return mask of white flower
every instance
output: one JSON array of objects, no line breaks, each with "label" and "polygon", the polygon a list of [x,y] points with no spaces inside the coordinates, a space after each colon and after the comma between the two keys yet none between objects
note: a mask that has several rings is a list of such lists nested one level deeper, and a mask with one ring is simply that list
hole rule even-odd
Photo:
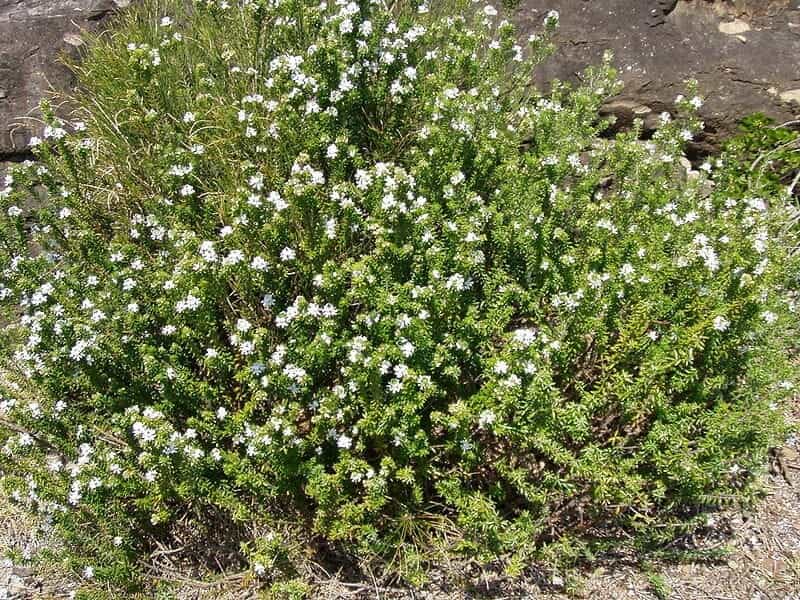
[{"label": "white flower", "polygon": [[217,256],[216,252],[214,248],[214,243],[210,241],[205,241],[200,244],[198,251],[201,257],[207,262],[214,262],[217,260]]},{"label": "white flower", "polygon": [[523,347],[528,347],[535,341],[536,337],[536,331],[532,329],[526,329],[522,328],[514,331],[513,334],[514,341],[518,344]]},{"label": "white flower", "polygon": [[190,164],[185,165],[174,165],[169,169],[168,174],[178,177],[182,177],[192,173],[194,167]]},{"label": "white flower", "polygon": [[634,267],[629,263],[624,263],[620,269],[620,273],[624,279],[628,280],[634,273]]},{"label": "white flower", "polygon": [[498,13],[497,9],[494,7],[490,5],[486,5],[483,9],[483,13],[488,17],[492,17],[497,15]]},{"label": "white flower", "polygon": [[443,92],[444,96],[449,99],[454,99],[458,97],[460,93],[459,89],[455,87],[448,87],[450,88],[446,88]]},{"label": "white flower", "polygon": [[714,317],[713,325],[714,329],[721,332],[727,330],[730,324],[730,323],[725,317],[721,316]]},{"label": "white flower", "polygon": [[216,416],[220,421],[225,419],[228,413],[227,409],[223,407],[219,407],[216,412]]},{"label": "white flower", "polygon": [[88,579],[92,579],[94,576],[94,568],[91,566],[86,566],[83,571],[83,574],[84,578]]},{"label": "white flower", "polygon": [[188,184],[185,184],[185,185],[181,187],[179,191],[180,195],[184,197],[193,195],[195,193],[195,189],[192,185]]},{"label": "white flower", "polygon": [[496,420],[496,416],[494,412],[490,410],[484,410],[479,417],[478,424],[480,428],[483,428],[494,423]]},{"label": "white flower", "polygon": [[455,186],[461,183],[465,180],[465,176],[463,172],[459,171],[452,175],[450,179],[450,183]]},{"label": "white flower", "polygon": [[163,27],[168,27],[172,25],[173,21],[171,17],[167,16],[164,16],[160,21],[160,25]]},{"label": "white flower", "polygon": [[770,311],[766,311],[761,314],[761,315],[765,322],[769,324],[772,324],[776,322],[778,318],[778,316],[774,313]]},{"label": "white flower", "polygon": [[337,144],[332,143],[327,147],[326,154],[327,158],[331,159],[335,159],[338,155],[338,149],[336,145]]},{"label": "white flower", "polygon": [[284,247],[280,254],[280,259],[285,262],[292,260],[296,258],[296,251],[289,247]]},{"label": "white flower", "polygon": [[337,442],[337,446],[342,449],[347,449],[351,448],[352,444],[352,438],[344,434],[343,434],[338,437]]},{"label": "white flower", "polygon": [[244,333],[250,330],[252,326],[250,322],[243,318],[238,318],[236,325],[236,330],[240,332]]},{"label": "white flower", "polygon": [[287,208],[289,204],[284,200],[283,200],[279,193],[273,190],[268,196],[268,200],[274,205],[275,209],[279,212]]},{"label": "white flower", "polygon": [[448,278],[445,284],[445,288],[459,291],[465,290],[466,285],[466,281],[463,275],[456,273]]},{"label": "white flower", "polygon": [[222,260],[222,265],[227,266],[234,265],[244,261],[244,254],[240,249],[236,249],[229,252]]},{"label": "white flower", "polygon": [[250,267],[255,270],[262,271],[267,271],[269,268],[269,264],[264,258],[260,256],[255,256],[250,263]]},{"label": "white flower", "polygon": [[591,288],[596,289],[600,288],[604,282],[610,278],[609,274],[605,273],[602,274],[592,271],[587,274],[587,279]]},{"label": "white flower", "polygon": [[177,302],[175,308],[176,312],[180,313],[197,309],[201,304],[201,300],[192,294],[188,294],[186,298]]},{"label": "white flower", "polygon": [[307,373],[304,369],[296,365],[292,364],[288,364],[283,368],[283,373],[288,377],[297,383],[299,383],[306,377]]}]

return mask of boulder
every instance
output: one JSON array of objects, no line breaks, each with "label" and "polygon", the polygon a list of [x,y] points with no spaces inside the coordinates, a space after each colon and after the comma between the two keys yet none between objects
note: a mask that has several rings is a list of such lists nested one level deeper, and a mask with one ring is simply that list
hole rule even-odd
[{"label": "boulder", "polygon": [[51,87],[60,90],[68,89],[72,82],[71,74],[57,59],[64,54],[74,56],[81,41],[80,32],[97,29],[111,12],[120,7],[128,4],[127,0],[0,0],[0,160],[16,159],[25,154],[28,141],[40,128],[35,119],[38,103]]},{"label": "boulder", "polygon": [[796,120],[800,112],[800,2],[790,0],[522,0],[515,17],[526,33],[537,30],[548,10],[559,10],[560,16],[557,51],[536,73],[535,78],[542,85],[553,78],[575,82],[586,65],[599,63],[605,50],[613,51],[615,65],[625,86],[622,94],[607,104],[606,112],[617,117],[618,126],[624,127],[640,116],[647,127],[653,127],[661,111],[673,111],[675,97],[685,91],[685,81],[695,78],[705,102],[700,112],[707,130],[694,146],[694,152],[702,154],[712,150],[722,138],[735,132],[738,119],[755,112],[762,112],[781,122]]}]

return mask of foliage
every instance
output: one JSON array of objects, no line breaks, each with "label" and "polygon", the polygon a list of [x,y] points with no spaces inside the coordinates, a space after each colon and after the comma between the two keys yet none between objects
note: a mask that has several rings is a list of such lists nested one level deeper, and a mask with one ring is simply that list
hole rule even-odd
[{"label": "foliage", "polygon": [[[113,34],[96,38],[76,71],[80,86],[69,121],[44,106],[48,125],[36,148],[38,162],[15,169],[0,193],[0,297],[9,322],[0,414],[3,484],[16,500],[50,516],[74,548],[71,561],[84,576],[133,585],[138,557],[185,528],[201,527],[208,545],[235,531],[254,577],[279,580],[303,551],[285,523],[305,523],[324,544],[361,557],[378,557],[408,577],[422,572],[438,551],[504,559],[517,571],[532,559],[571,560],[622,537],[669,536],[694,526],[698,510],[746,496],[750,481],[785,431],[781,406],[794,386],[788,351],[796,333],[798,267],[786,196],[748,188],[725,161],[688,174],[680,162],[684,145],[698,129],[699,96],[681,97],[651,141],[640,142],[637,130],[605,138],[597,108],[620,88],[609,62],[587,70],[576,88],[556,81],[547,96],[529,85],[530,71],[550,52],[555,13],[525,43],[493,7],[265,0],[151,0],[125,14]],[[49,202],[31,201],[44,188]]]},{"label": "foliage", "polygon": [[[739,133],[723,144],[723,157],[735,166],[731,170],[745,190],[749,186],[760,185],[765,186],[770,194],[780,193],[784,188],[789,187],[796,198],[800,197],[800,186],[797,182],[800,175],[800,132],[797,128],[797,123],[779,125],[763,114],[755,114],[743,119],[739,125]],[[795,128],[788,127],[793,124]]]}]

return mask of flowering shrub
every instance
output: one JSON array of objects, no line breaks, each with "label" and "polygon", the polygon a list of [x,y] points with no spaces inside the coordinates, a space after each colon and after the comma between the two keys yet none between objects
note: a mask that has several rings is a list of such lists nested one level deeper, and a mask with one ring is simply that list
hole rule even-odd
[{"label": "flowering shrub", "polygon": [[83,576],[125,579],[148,544],[181,526],[218,522],[259,525],[242,547],[255,576],[267,577],[291,544],[280,527],[292,519],[359,556],[396,557],[406,573],[433,557],[433,547],[488,558],[503,555],[515,567],[536,556],[574,557],[613,531],[673,534],[692,523],[697,510],[743,494],[769,449],[785,432],[780,403],[793,393],[788,349],[795,334],[798,274],[786,198],[734,186],[727,164],[712,162],[688,174],[681,161],[683,145],[702,127],[694,113],[702,101],[690,91],[649,142],[638,141],[638,130],[605,138],[597,107],[619,87],[609,63],[586,71],[578,88],[556,83],[547,95],[529,86],[530,70],[549,53],[558,15],[548,14],[539,33],[522,42],[492,6],[430,7],[426,4],[287,0],[161,0],[129,12],[112,35],[98,38],[77,70],[80,87],[69,122],[44,107],[48,125],[36,148],[38,162],[14,169],[1,192],[0,293],[7,321],[0,421],[4,485],[15,499],[49,515],[73,542]]}]

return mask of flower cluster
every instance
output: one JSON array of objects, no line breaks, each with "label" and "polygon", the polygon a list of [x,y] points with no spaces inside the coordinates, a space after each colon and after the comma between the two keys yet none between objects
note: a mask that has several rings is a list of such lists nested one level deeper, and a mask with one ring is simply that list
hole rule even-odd
[{"label": "flower cluster", "polygon": [[[152,17],[156,2],[136,9],[119,34],[98,40],[79,70],[83,102],[69,122],[52,116],[34,163],[15,168],[0,191],[0,300],[9,319],[8,367],[0,380],[0,441],[7,477],[18,498],[60,520],[65,528],[91,515],[92,578],[115,572],[108,565],[147,545],[134,534],[141,524],[157,537],[192,506],[261,521],[302,514],[326,538],[379,554],[403,547],[402,518],[444,507],[471,549],[527,557],[541,536],[573,531],[570,505],[586,518],[636,528],[642,515],[674,515],[738,484],[783,429],[777,402],[793,393],[785,348],[796,325],[798,261],[790,252],[786,198],[736,193],[721,162],[688,174],[680,161],[685,143],[702,127],[694,114],[700,97],[681,98],[650,141],[640,142],[634,133],[601,138],[600,104],[620,88],[609,63],[587,70],[581,88],[558,85],[546,96],[527,86],[530,71],[548,53],[558,14],[549,12],[537,33],[522,41],[494,7],[470,3],[460,14],[440,15],[423,3],[385,8],[382,2],[198,1]],[[45,206],[32,208],[30,199],[42,186],[49,191]],[[263,576],[270,557],[254,552],[255,575]]]}]

